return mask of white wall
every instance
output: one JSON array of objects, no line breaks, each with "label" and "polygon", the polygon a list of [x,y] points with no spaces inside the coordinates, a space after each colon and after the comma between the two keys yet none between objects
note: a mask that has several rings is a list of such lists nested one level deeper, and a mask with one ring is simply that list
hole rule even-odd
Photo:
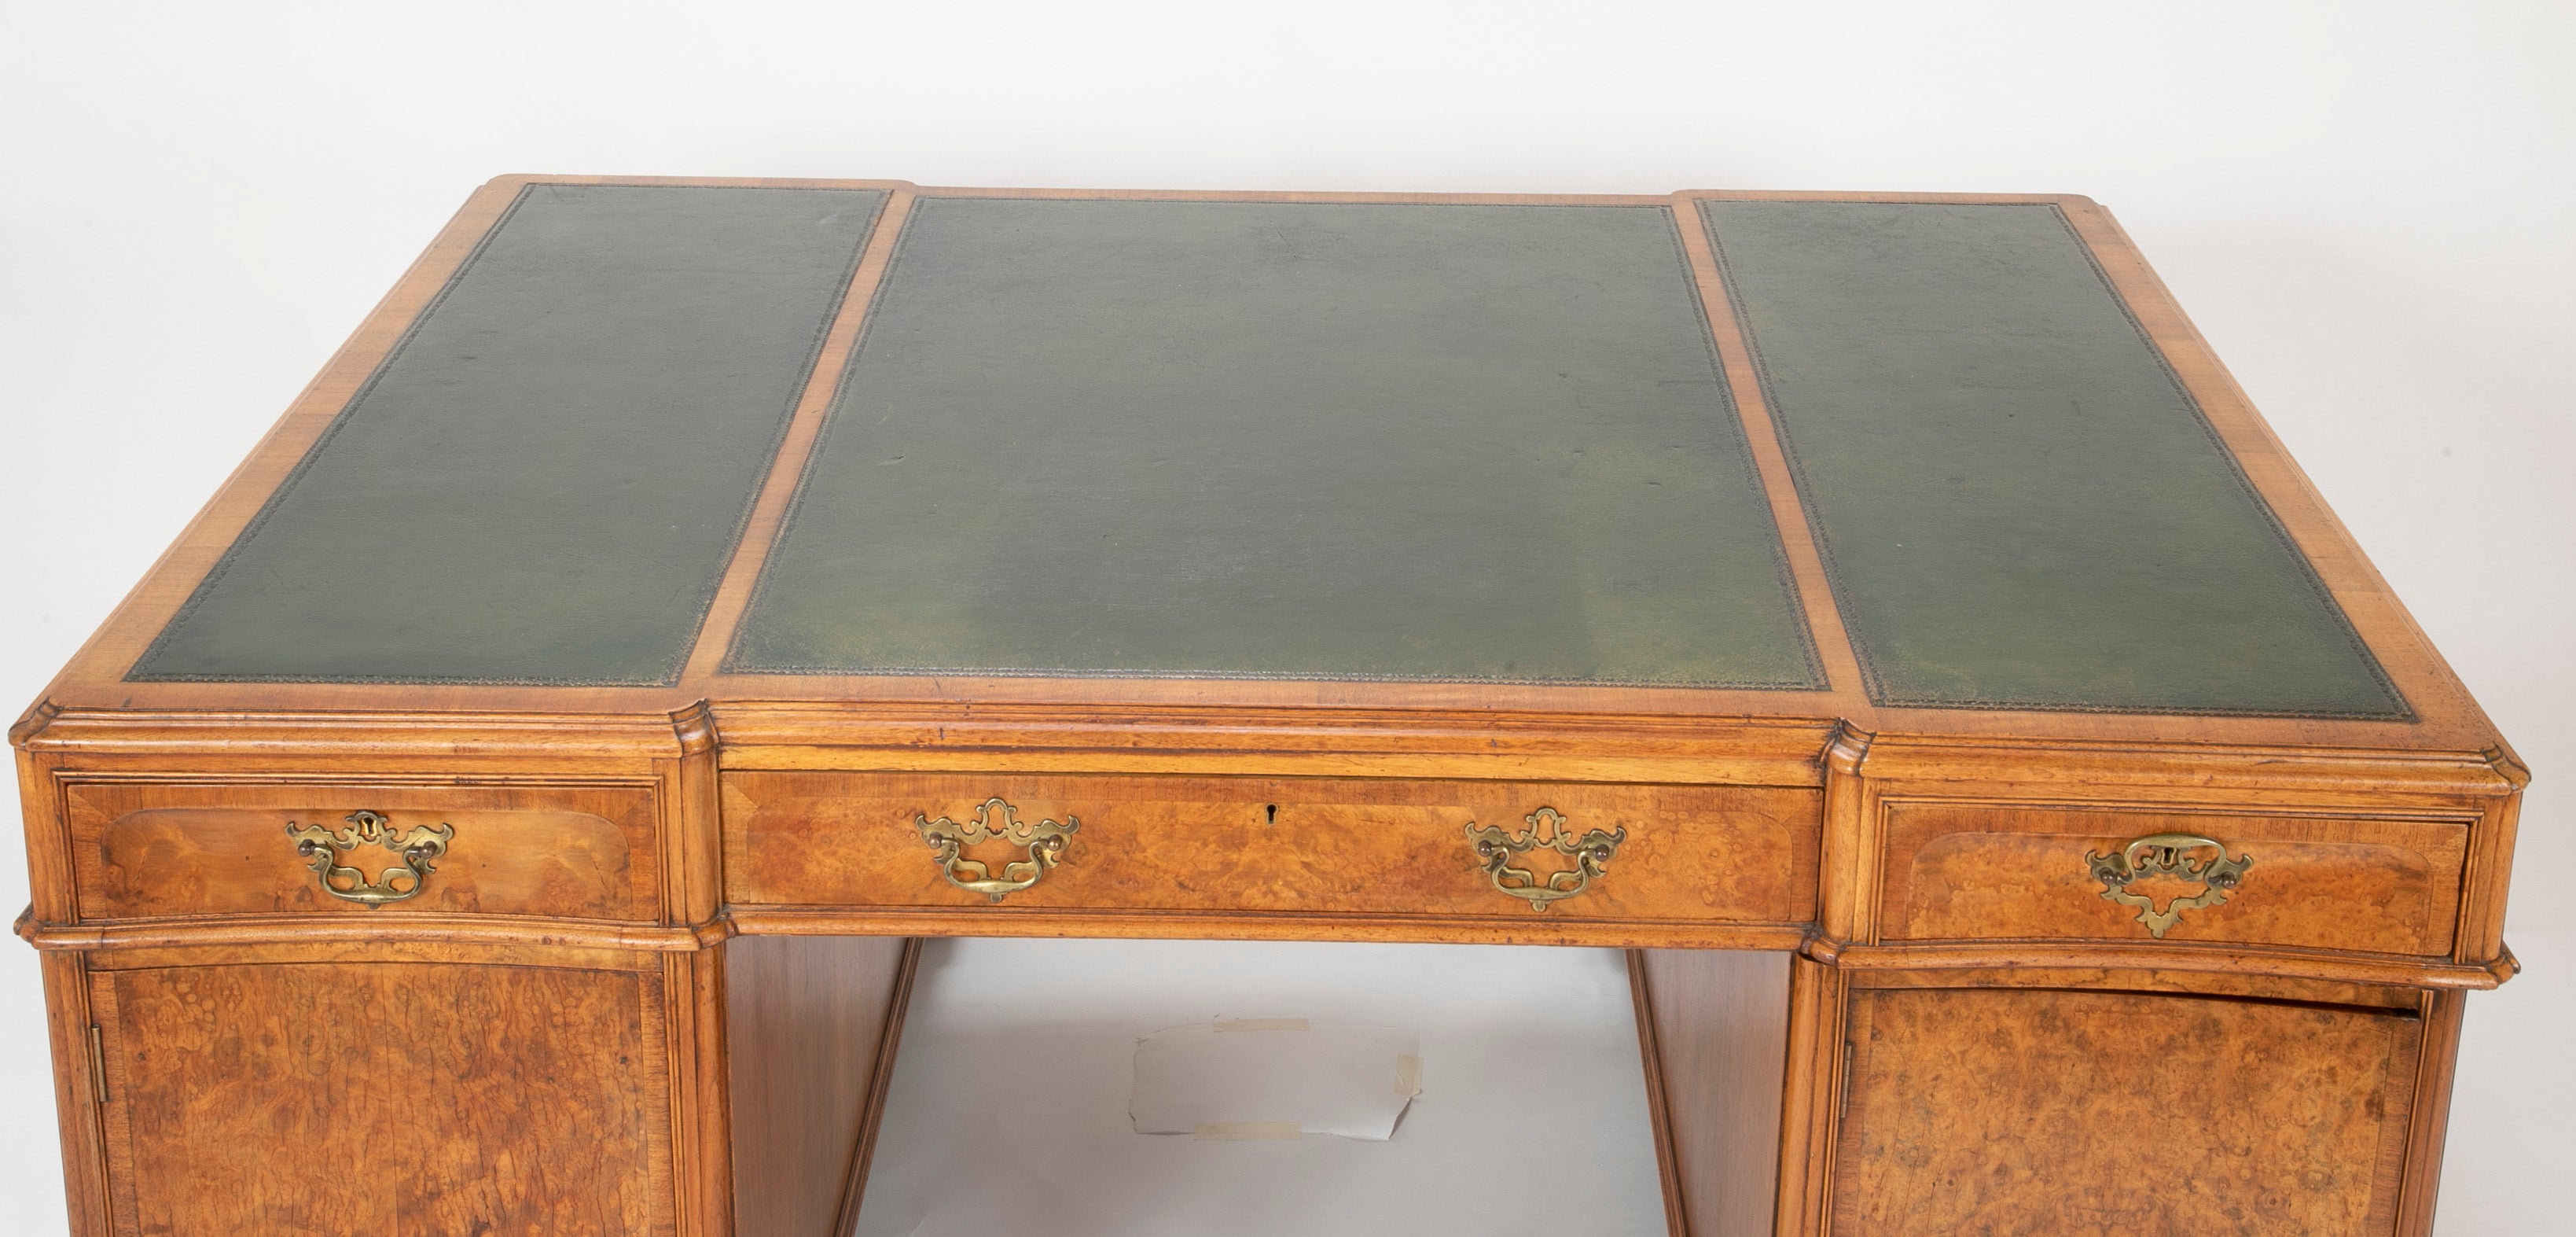
[{"label": "white wall", "polygon": [[[2541,778],[2527,801],[2511,934],[2529,973],[2471,1002],[2445,1178],[2443,1233],[2562,1233],[2575,1073],[2561,1028],[2576,1018],[2576,920],[2547,877],[2576,869],[2572,624],[2576,258],[2566,224],[2576,162],[2576,5],[2155,2],[1531,4],[789,4],[79,5],[0,0],[0,486],[10,524],[0,540],[0,713],[29,702],[473,186],[501,171],[897,177],[929,184],[1653,192],[1694,187],[2080,191],[2115,210],[2323,490]],[[0,941],[0,1230],[62,1232],[41,1004],[32,950]],[[17,830],[0,827],[0,906],[25,903]]]}]

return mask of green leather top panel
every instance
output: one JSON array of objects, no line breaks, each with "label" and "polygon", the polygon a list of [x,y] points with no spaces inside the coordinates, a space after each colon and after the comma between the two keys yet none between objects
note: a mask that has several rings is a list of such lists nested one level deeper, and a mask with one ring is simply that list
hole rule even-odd
[{"label": "green leather top panel", "polygon": [[2409,715],[2402,700],[2053,206],[1707,201],[1703,209],[1764,375],[1763,381],[1874,698],[1887,704],[2391,718]]},{"label": "green leather top panel", "polygon": [[138,680],[663,683],[676,678],[884,194],[875,191],[532,185],[130,672]]},{"label": "green leather top panel", "polygon": [[1713,355],[1670,212],[1662,207],[925,199],[914,208],[848,376],[732,653],[731,668],[750,672],[950,672],[1535,680],[1811,687],[1820,681],[1767,508]]}]

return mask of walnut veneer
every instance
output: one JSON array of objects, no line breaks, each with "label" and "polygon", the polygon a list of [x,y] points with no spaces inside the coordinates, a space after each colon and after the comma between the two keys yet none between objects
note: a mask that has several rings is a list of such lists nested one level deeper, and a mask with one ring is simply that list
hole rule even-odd
[{"label": "walnut veneer", "polygon": [[[1687,193],[1664,197],[1121,193],[836,182],[504,177],[473,200],[13,731],[35,895],[18,931],[43,952],[73,1229],[81,1237],[166,1233],[843,1234],[855,1221],[921,936],[1074,935],[1563,944],[1627,947],[1673,1233],[2427,1233],[2465,993],[2512,975],[2500,932],[2523,770],[2100,207],[2070,196]],[[1059,836],[950,840],[992,803]],[[1498,856],[1488,828],[1541,845]]]}]

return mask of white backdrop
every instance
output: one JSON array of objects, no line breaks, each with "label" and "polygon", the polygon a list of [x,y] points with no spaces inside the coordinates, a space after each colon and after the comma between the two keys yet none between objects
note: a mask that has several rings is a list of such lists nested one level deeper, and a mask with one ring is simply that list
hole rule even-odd
[{"label": "white backdrop", "polygon": [[[1343,4],[815,4],[71,5],[0,0],[0,557],[0,713],[29,702],[474,186],[507,171],[892,177],[932,184],[1659,193],[1686,187],[2083,192],[2110,205],[2540,779],[2528,796],[2509,933],[2529,972],[2471,1003],[2444,1180],[2442,1233],[2563,1233],[2576,1073],[2563,1029],[2576,1019],[2576,917],[2546,878],[2576,868],[2573,579],[2576,229],[2576,7],[2558,3],[2031,3]],[[0,1230],[64,1231],[37,971],[31,950],[0,941]],[[25,904],[18,830],[0,828],[0,905]]]}]

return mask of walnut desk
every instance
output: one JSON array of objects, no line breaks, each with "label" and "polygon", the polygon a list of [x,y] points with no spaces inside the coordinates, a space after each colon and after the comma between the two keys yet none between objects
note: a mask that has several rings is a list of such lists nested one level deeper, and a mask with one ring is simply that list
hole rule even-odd
[{"label": "walnut desk", "polygon": [[36,892],[19,932],[43,952],[74,1230],[104,1234],[814,1234],[852,1223],[920,936],[1111,936],[1575,944],[1629,948],[1668,1219],[1675,1234],[2425,1233],[2465,995],[2512,974],[2500,933],[2522,768],[2101,208],[2074,197],[1683,193],[1663,198],[927,190],[902,183],[509,178],[481,190],[13,732]]}]

